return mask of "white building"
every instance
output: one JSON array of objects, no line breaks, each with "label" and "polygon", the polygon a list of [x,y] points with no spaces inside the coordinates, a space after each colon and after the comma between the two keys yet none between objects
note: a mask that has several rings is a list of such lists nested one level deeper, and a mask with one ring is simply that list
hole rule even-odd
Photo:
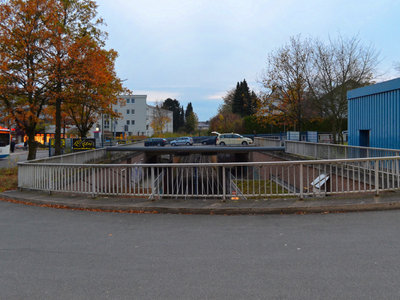
[{"label": "white building", "polygon": [[[151,126],[154,116],[155,107],[147,104],[147,95],[122,95],[121,98],[123,98],[125,103],[113,105],[113,110],[121,115],[120,119],[114,120],[110,119],[106,116],[99,120],[98,124],[92,129],[92,136],[100,139],[102,128],[105,136],[111,136],[115,137],[120,136],[151,136],[154,132]],[[170,119],[164,128],[163,132],[173,132],[173,113],[174,112],[162,109],[163,113]],[[103,120],[103,128],[100,126]]]}]

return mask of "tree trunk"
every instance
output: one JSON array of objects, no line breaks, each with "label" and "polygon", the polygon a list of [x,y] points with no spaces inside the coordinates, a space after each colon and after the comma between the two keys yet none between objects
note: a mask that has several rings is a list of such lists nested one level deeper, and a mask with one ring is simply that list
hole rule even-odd
[{"label": "tree trunk", "polygon": [[33,129],[29,129],[27,130],[28,140],[28,160],[32,160],[36,158],[37,147],[37,143],[35,140],[35,130]]},{"label": "tree trunk", "polygon": [[60,81],[57,85],[57,89],[58,93],[56,100],[55,107],[55,155],[60,155],[61,153],[61,108],[62,100],[60,96],[59,95],[61,92],[61,84]]}]

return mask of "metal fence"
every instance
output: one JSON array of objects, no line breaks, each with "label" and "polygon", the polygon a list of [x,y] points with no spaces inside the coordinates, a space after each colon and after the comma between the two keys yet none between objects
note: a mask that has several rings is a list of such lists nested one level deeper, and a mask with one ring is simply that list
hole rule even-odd
[{"label": "metal fence", "polygon": [[115,195],[132,197],[165,198],[220,198],[225,199],[233,197],[238,198],[301,197],[329,195],[333,194],[366,193],[373,192],[377,194],[381,191],[396,190],[400,188],[400,156],[391,157],[330,160],[237,163],[147,164],[100,164],[19,163],[19,176],[18,180],[19,188],[52,192],[64,192],[88,194],[93,196],[102,195]]}]

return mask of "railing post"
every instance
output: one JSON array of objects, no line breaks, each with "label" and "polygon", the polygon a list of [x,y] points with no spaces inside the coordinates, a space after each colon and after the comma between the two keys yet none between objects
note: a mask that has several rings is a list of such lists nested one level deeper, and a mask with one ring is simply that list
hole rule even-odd
[{"label": "railing post", "polygon": [[51,173],[52,173],[51,171],[51,167],[48,167],[48,194],[51,195],[52,188]]},{"label": "railing post", "polygon": [[95,182],[96,184],[95,175],[95,170],[94,172],[95,168],[93,166],[91,169],[92,185],[92,198],[95,198],[96,193],[96,189]]},{"label": "railing post", "polygon": [[377,197],[379,194],[379,160],[375,160],[375,188],[376,192],[375,193]]},{"label": "railing post", "polygon": [[[398,169],[399,164],[399,160],[397,159],[395,159],[395,174],[398,175],[399,175],[399,167]],[[398,157],[399,157],[400,153],[399,152],[395,152],[395,156]]]},{"label": "railing post", "polygon": [[226,201],[226,173],[225,168],[226,167],[222,166],[222,177],[223,193],[223,201]]},{"label": "railing post", "polygon": [[304,198],[303,191],[304,193],[303,188],[304,190],[303,183],[303,164],[300,164],[300,198],[302,199]]},{"label": "railing post", "polygon": [[155,195],[155,180],[154,171],[154,167],[151,167],[151,183],[152,195],[156,196]]}]

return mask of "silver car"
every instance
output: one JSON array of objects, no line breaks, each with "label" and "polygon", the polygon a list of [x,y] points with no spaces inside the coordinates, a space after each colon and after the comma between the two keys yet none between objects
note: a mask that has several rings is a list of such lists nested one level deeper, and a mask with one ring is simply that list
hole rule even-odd
[{"label": "silver car", "polygon": [[188,145],[186,146],[193,145],[193,139],[190,137],[180,137],[170,142],[171,146]]}]

